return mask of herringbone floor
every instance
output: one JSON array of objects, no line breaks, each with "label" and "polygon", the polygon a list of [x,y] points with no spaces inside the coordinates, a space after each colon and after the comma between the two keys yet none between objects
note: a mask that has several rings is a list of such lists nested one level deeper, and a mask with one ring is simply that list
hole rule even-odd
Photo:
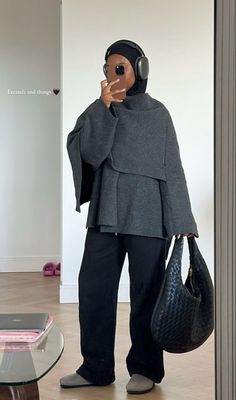
[{"label": "herringbone floor", "polygon": [[74,372],[82,360],[79,349],[79,331],[76,304],[59,304],[58,298],[60,281],[58,277],[43,277],[41,273],[0,273],[0,289],[1,297],[0,312],[30,312],[49,311],[53,316],[55,322],[63,332],[65,340],[65,348],[61,359],[49,373],[39,381],[40,399],[42,400],[123,400],[127,398],[153,400],[211,400],[215,399],[214,390],[214,339],[213,334],[203,346],[192,352],[184,354],[173,354],[165,353],[165,370],[166,374],[160,385],[156,385],[156,389],[147,394],[136,396],[126,394],[125,386],[129,378],[125,365],[125,357],[130,346],[128,327],[128,321],[129,305],[124,303],[119,304],[118,311],[116,348],[116,380],[114,384],[100,388],[92,387],[67,390],[59,388],[59,378],[66,374]]}]

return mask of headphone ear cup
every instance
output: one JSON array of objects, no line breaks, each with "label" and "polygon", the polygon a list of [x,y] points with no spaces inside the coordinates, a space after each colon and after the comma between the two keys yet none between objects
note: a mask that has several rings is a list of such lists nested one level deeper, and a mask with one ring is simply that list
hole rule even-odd
[{"label": "headphone ear cup", "polygon": [[103,71],[105,76],[107,76],[107,72],[106,65],[105,63],[103,66]]},{"label": "headphone ear cup", "polygon": [[147,57],[146,56],[142,56],[136,59],[135,69],[136,77],[142,80],[143,80],[147,79],[149,72],[149,62]]}]

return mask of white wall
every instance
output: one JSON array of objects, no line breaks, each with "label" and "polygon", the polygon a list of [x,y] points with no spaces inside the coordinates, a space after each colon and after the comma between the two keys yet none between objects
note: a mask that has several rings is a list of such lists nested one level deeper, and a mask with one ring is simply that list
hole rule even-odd
[{"label": "white wall", "polygon": [[[60,88],[60,0],[0,0],[0,52],[1,56],[0,69],[0,178],[0,271],[34,271],[41,270],[43,264],[47,261],[59,261],[61,248],[61,141],[60,94],[57,96],[52,92],[53,88]],[[37,90],[45,91],[49,94],[41,94]],[[32,94],[27,94],[27,90],[33,90]]]},{"label": "white wall", "polygon": [[[169,0],[126,1],[120,0],[118,4],[107,0],[80,2],[73,0],[64,0],[62,6],[62,71],[63,93],[63,261],[63,270],[60,297],[62,302],[77,302],[77,278],[82,258],[86,231],[85,227],[88,208],[88,203],[82,206],[82,213],[76,213],[72,174],[66,149],[67,134],[73,129],[77,118],[92,101],[100,96],[100,81],[104,79],[102,71],[105,50],[113,41],[125,38],[136,41],[144,50],[150,61],[150,73],[147,91],[151,96],[163,102],[171,113],[176,129],[189,190],[194,215],[197,221],[200,236],[198,243],[213,276],[213,1],[197,2],[193,0],[180,0],[176,2]],[[128,289],[127,258],[126,258],[119,295],[119,300],[128,300]],[[187,255],[185,251],[185,264],[184,275],[187,269]]]}]

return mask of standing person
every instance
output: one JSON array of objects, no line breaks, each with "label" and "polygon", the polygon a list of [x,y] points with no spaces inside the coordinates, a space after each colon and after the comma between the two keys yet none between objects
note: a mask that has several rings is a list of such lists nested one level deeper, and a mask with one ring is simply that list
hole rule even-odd
[{"label": "standing person", "polygon": [[[148,61],[142,49],[134,42],[127,40],[122,40],[114,43],[107,49],[105,57],[105,72],[122,70],[125,77],[124,89],[113,90],[118,80],[108,82],[106,78],[101,83],[101,95],[78,117],[75,127],[68,135],[67,147],[72,167],[76,199],[76,210],[80,212],[80,204],[90,200],[86,226],[87,231],[82,262],[79,274],[79,316],[81,335],[81,351],[84,361],[75,373],[61,378],[60,383],[63,388],[110,385],[115,379],[114,364],[114,349],[118,285],[126,253],[128,254],[130,282],[130,334],[132,344],[126,359],[130,379],[126,387],[128,394],[142,394],[152,390],[156,383],[160,383],[164,376],[163,352],[153,340],[150,329],[151,316],[164,274],[167,252],[172,236],[191,235],[198,236],[197,226],[192,214],[189,196],[174,126],[170,115],[165,105],[145,92],[148,78]],[[117,94],[122,92],[126,94],[123,100],[117,98]]]}]

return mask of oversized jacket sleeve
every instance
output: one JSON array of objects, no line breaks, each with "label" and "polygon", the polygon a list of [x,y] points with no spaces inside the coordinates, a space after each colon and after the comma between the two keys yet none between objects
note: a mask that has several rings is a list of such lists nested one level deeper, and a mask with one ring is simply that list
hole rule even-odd
[{"label": "oversized jacket sleeve", "polygon": [[168,236],[170,237],[177,234],[186,233],[192,233],[198,237],[198,232],[196,223],[192,213],[189,195],[185,176],[180,156],[180,153],[176,133],[172,119],[168,110],[165,107],[166,119],[166,129],[165,162],[166,181],[161,181],[160,185],[163,202],[163,213],[164,223]]},{"label": "oversized jacket sleeve", "polygon": [[80,206],[81,202],[82,169],[89,165],[93,171],[96,171],[102,163],[107,157],[111,149],[114,139],[116,127],[118,120],[104,104],[101,98],[99,98],[92,103],[77,119],[74,129],[68,134],[67,141],[67,149],[72,168],[75,191],[76,203],[76,211],[81,212]]}]

